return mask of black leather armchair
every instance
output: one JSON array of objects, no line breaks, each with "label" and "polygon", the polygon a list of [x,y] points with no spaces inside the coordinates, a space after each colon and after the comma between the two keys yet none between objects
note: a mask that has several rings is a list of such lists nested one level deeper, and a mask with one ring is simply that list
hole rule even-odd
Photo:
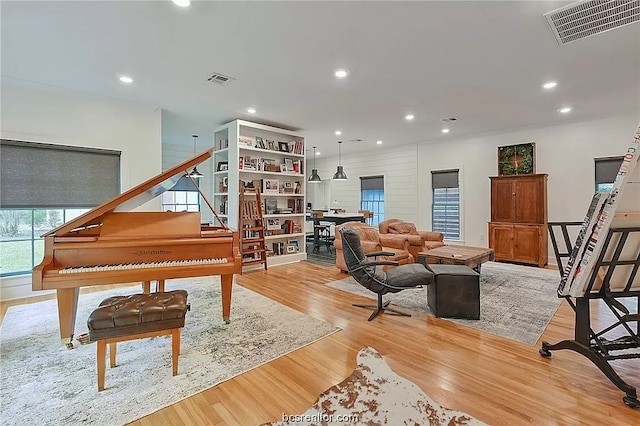
[{"label": "black leather armchair", "polygon": [[[368,259],[377,256],[388,256],[394,253],[374,252],[365,255],[361,245],[358,232],[350,228],[344,228],[340,230],[343,249],[342,253],[349,272],[358,283],[373,292],[377,294],[377,305],[352,304],[357,307],[375,308],[368,320],[370,321],[379,313],[383,311],[389,311],[402,316],[411,316],[408,314],[388,307],[389,301],[383,303],[382,296],[388,293],[396,293],[408,288],[415,288],[434,283],[434,275],[421,264],[408,264],[398,266],[398,262],[388,261],[372,261]],[[384,265],[397,266],[386,271],[375,267]]]}]

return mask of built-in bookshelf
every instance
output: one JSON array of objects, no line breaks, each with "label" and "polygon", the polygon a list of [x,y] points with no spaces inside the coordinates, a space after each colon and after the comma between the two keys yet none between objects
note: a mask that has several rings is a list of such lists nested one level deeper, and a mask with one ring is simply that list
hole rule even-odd
[{"label": "built-in bookshelf", "polygon": [[236,120],[219,127],[214,134],[214,206],[220,213],[227,224],[234,229],[238,229],[239,217],[239,194],[241,185],[259,188],[261,193],[268,266],[298,261],[306,259],[304,226],[305,222],[305,144],[302,136],[286,130],[241,120]]}]

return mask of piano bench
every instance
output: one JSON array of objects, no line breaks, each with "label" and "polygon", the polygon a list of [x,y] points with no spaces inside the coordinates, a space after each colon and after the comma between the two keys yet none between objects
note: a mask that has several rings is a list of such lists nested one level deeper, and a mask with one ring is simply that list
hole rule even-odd
[{"label": "piano bench", "polygon": [[90,341],[97,341],[97,363],[98,391],[104,390],[106,362],[106,345],[109,343],[110,367],[114,368],[116,364],[116,343],[124,341],[166,335],[172,335],[172,358],[173,376],[177,375],[178,365],[178,357],[180,350],[180,329],[184,326],[185,316],[189,306],[187,302],[187,292],[183,290],[147,294],[136,294],[128,296],[116,296],[105,299],[99,305],[90,315],[87,321]]}]

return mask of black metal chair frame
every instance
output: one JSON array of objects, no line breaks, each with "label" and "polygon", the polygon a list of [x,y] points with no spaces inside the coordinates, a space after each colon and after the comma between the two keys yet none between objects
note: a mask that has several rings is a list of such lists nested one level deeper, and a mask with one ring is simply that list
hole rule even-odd
[{"label": "black metal chair frame", "polygon": [[[590,277],[584,297],[576,297],[575,304],[570,296],[563,296],[575,312],[574,340],[566,340],[553,344],[543,341],[539,353],[546,358],[551,357],[551,351],[566,349],[575,351],[586,357],[600,369],[614,385],[624,392],[623,402],[633,408],[640,408],[640,404],[635,387],[628,384],[618,375],[609,361],[640,358],[640,352],[630,352],[640,347],[640,290],[631,290],[634,280],[640,269],[640,251],[634,255],[635,259],[620,259],[625,243],[631,233],[640,233],[640,227],[610,228]],[[591,299],[602,299],[617,319],[614,323],[598,331],[594,331],[590,324],[590,303]],[[560,258],[569,256],[559,251],[552,228],[552,226],[560,226],[565,242],[569,241],[567,226],[577,225],[579,222],[550,222],[549,227],[554,250],[562,279],[564,272]],[[633,267],[623,291],[612,291],[609,284],[616,267],[624,265]],[[637,312],[631,312],[617,298],[637,297]],[[604,334],[620,327],[627,334],[613,340],[605,339]],[[599,291],[591,292],[596,281],[601,267],[607,268],[604,278]],[[615,244],[611,260],[604,260],[610,244]],[[567,244],[568,251],[572,251],[572,244]],[[630,323],[635,323],[635,332]]]},{"label": "black metal chair frame", "polygon": [[[423,288],[423,285],[417,285],[413,287],[400,287],[389,285],[389,284],[378,279],[365,268],[372,266],[398,266],[400,263],[393,261],[381,261],[377,260],[371,261],[367,260],[368,258],[380,256],[393,256],[395,253],[382,251],[378,251],[365,254],[366,258],[360,265],[355,268],[349,268],[348,262],[349,273],[351,273],[364,269],[368,276],[374,280],[378,284],[384,287],[395,290],[397,292],[411,288]],[[383,293],[377,293],[377,305],[367,304],[353,304],[351,306],[371,309],[375,309],[368,319],[369,322],[374,319],[380,312],[387,311],[394,313],[401,316],[411,317],[411,315],[407,313],[389,307],[390,301],[383,302]],[[343,245],[343,250],[347,249],[357,258],[350,244],[344,239],[342,239]]]}]

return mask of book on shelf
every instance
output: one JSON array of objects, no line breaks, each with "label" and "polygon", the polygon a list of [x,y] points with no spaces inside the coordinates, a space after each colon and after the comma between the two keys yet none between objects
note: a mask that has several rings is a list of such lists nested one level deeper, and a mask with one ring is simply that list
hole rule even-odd
[{"label": "book on shelf", "polygon": [[228,147],[228,139],[223,138],[219,138],[217,144],[217,148],[218,150],[227,149]]}]

